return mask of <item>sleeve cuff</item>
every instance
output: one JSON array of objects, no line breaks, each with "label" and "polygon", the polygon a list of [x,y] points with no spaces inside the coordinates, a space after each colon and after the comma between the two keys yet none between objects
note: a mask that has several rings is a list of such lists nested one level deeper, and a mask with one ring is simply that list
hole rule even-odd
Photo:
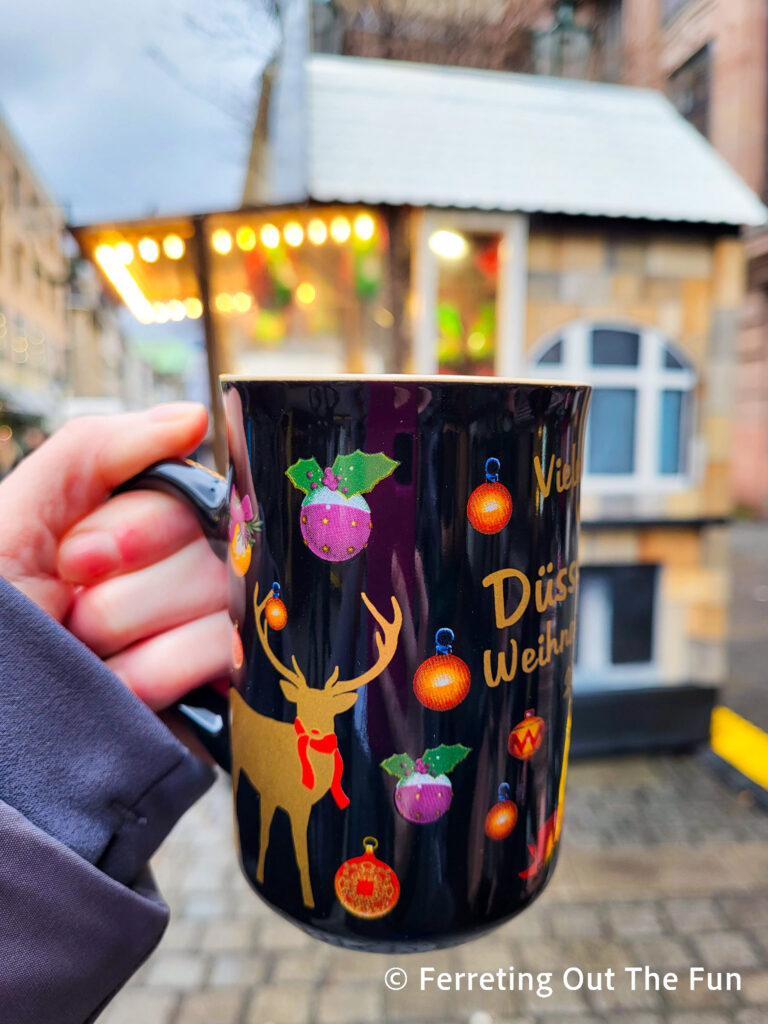
[{"label": "sleeve cuff", "polygon": [[108,670],[101,660],[6,581],[0,580],[0,704],[4,726],[0,735],[0,798],[42,832],[124,885],[132,882],[179,818],[210,787],[216,774],[175,739],[165,725]]},{"label": "sleeve cuff", "polygon": [[29,822],[16,811],[0,801],[0,832],[2,851],[0,862],[0,953],[3,959],[0,974],[0,1006],[13,1010],[13,1024],[81,1024],[92,1019],[156,947],[168,922],[168,910],[150,884],[132,889],[119,884]]}]

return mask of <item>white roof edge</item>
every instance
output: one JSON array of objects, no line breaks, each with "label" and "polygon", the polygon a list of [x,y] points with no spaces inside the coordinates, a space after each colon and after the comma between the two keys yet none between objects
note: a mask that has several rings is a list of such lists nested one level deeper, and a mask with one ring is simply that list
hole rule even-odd
[{"label": "white roof edge", "polygon": [[[341,201],[624,218],[657,221],[757,227],[768,223],[768,209],[732,168],[660,92],[649,89],[502,72],[375,59],[316,54],[307,59],[309,95],[308,193],[320,201]],[[485,165],[475,157],[482,147],[489,151]],[[455,146],[456,137],[465,141],[462,149]]]}]

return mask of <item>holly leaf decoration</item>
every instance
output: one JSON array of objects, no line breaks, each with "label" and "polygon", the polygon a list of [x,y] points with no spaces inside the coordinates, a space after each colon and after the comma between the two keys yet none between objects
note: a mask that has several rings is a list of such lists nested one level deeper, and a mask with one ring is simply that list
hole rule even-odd
[{"label": "holly leaf decoration", "polygon": [[378,482],[390,475],[399,464],[382,453],[365,453],[358,450],[350,455],[340,455],[336,457],[332,469],[339,478],[338,491],[346,498],[371,491]]},{"label": "holly leaf decoration", "polygon": [[316,459],[312,458],[310,459],[300,459],[286,470],[286,474],[296,488],[305,493],[309,493],[312,482],[321,485],[323,474]]},{"label": "holly leaf decoration", "polygon": [[430,773],[434,776],[441,774],[446,774],[453,770],[472,750],[461,744],[447,745],[443,745],[425,751],[422,759],[429,769]]},{"label": "holly leaf decoration", "polygon": [[415,770],[415,765],[413,759],[407,754],[394,754],[381,763],[381,767],[390,774],[400,779],[404,778]]}]

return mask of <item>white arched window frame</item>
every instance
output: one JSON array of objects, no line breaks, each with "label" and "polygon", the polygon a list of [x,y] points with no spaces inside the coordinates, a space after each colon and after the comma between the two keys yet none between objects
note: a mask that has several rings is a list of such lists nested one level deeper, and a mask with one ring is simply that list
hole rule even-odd
[{"label": "white arched window frame", "polygon": [[[573,320],[542,338],[529,353],[530,368],[534,376],[557,380],[583,381],[598,389],[630,391],[635,393],[633,468],[631,472],[596,473],[590,470],[589,452],[586,453],[583,480],[585,493],[626,494],[682,491],[693,486],[696,476],[695,412],[693,404],[696,375],[689,361],[676,345],[657,329],[629,321],[601,320]],[[594,365],[591,356],[591,338],[595,330],[629,332],[639,337],[637,365],[625,366]],[[660,465],[663,396],[665,392],[682,392],[685,397],[681,405],[680,439],[682,468],[675,472],[662,472]],[[561,346],[559,363],[539,362],[559,340]],[[679,365],[667,366],[667,354]],[[587,444],[589,449],[591,425],[588,429]]]}]

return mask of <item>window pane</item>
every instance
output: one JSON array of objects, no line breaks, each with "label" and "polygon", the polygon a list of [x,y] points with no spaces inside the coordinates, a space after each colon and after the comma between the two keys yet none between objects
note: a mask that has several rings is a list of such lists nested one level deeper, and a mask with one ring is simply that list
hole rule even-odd
[{"label": "window pane", "polygon": [[611,633],[611,660],[614,665],[651,662],[653,654],[653,621],[656,566],[636,565],[615,568],[610,570],[612,578],[613,619]]},{"label": "window pane", "polygon": [[639,359],[639,335],[634,332],[606,329],[595,329],[592,333],[592,364],[596,366],[637,366]]},{"label": "window pane", "polygon": [[686,472],[684,439],[687,432],[685,428],[686,393],[681,391],[664,390],[661,397],[661,410],[659,470],[663,474],[674,474]]},{"label": "window pane", "polygon": [[687,369],[686,364],[667,346],[663,346],[663,366],[667,369]]},{"label": "window pane", "polygon": [[544,354],[537,360],[537,364],[561,364],[562,360],[562,341],[558,340],[546,350]]},{"label": "window pane", "polygon": [[636,393],[634,389],[596,389],[593,394],[589,417],[588,472],[595,474],[629,474],[634,472]]}]

